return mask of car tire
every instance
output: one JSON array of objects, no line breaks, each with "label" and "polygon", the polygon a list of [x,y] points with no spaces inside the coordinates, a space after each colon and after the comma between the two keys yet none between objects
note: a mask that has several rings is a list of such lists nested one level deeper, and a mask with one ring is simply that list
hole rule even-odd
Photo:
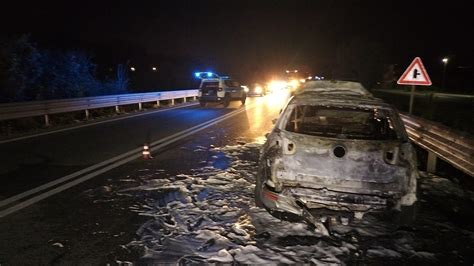
[{"label": "car tire", "polygon": [[392,214],[391,219],[391,225],[392,230],[399,230],[407,227],[411,227],[415,222],[418,211],[418,202],[417,202],[410,206],[401,206],[401,207],[400,211],[396,211]]},{"label": "car tire", "polygon": [[246,99],[246,95],[243,95],[245,96],[241,98],[241,101],[242,105],[245,105]]},{"label": "car tire", "polygon": [[224,98],[223,103],[224,107],[228,107],[230,104],[230,96],[228,95],[227,94]]},{"label": "car tire", "polygon": [[264,205],[261,198],[262,182],[261,182],[259,177],[257,175],[256,180],[256,184],[254,193],[255,203],[256,206],[262,208],[264,208]]},{"label": "car tire", "polygon": [[201,107],[206,107],[207,103],[202,101],[199,102],[199,103]]},{"label": "car tire", "polygon": [[419,205],[416,201],[413,205],[409,206],[401,206],[401,210],[399,214],[398,222],[400,226],[408,226],[412,225],[415,221],[418,213]]}]

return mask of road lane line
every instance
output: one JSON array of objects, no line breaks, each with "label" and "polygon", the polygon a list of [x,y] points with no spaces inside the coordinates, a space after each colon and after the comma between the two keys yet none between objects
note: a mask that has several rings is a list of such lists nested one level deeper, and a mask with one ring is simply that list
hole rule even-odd
[{"label": "road lane line", "polygon": [[[13,202],[17,201],[34,194],[72,179],[79,176],[87,173],[112,163],[125,157],[140,153],[142,150],[142,148],[137,148],[132,150],[111,158],[99,163],[65,176],[47,183],[32,189],[11,197],[4,200],[0,201],[0,207],[11,204]],[[232,113],[241,110],[239,109],[223,116],[215,118],[192,127],[185,130],[163,138],[154,142],[149,144],[151,148],[155,145],[168,140],[176,137],[184,132],[192,130],[201,126],[205,124],[222,118]]]},{"label": "road lane line", "polygon": [[[4,217],[12,213],[22,209],[51,196],[74,186],[126,163],[141,157],[141,147],[130,151],[95,165],[43,185],[7,199],[0,202],[0,206],[4,206],[46,189],[67,181],[73,178],[94,170],[105,165],[104,167],[79,178],[68,182],[50,190],[26,200],[4,210],[0,211],[0,218]],[[192,127],[188,129],[156,141],[150,144],[150,149],[152,152],[160,149],[189,136],[242,113],[254,108],[256,104],[252,104],[217,118],[213,119]]]},{"label": "road lane line", "polygon": [[25,136],[10,139],[2,140],[0,142],[0,144],[2,144],[32,138],[61,132],[82,128],[97,125],[112,122],[121,120],[131,118],[147,115],[154,114],[171,110],[182,108],[198,105],[198,103],[193,103],[191,104],[186,104],[181,106],[181,105],[164,109],[163,109],[136,114],[120,117],[114,118],[109,120],[94,122],[86,124],[70,127],[51,131]]}]

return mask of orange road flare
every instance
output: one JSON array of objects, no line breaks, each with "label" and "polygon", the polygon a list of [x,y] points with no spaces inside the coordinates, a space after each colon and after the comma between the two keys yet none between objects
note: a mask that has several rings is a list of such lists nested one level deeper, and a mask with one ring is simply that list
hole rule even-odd
[{"label": "orange road flare", "polygon": [[143,159],[149,159],[154,158],[151,155],[150,150],[149,152],[149,147],[148,145],[144,145],[143,148],[143,153],[142,151]]}]

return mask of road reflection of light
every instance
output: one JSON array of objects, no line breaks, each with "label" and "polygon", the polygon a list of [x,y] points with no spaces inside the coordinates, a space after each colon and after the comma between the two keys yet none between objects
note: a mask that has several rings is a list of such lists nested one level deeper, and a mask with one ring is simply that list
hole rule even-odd
[{"label": "road reflection of light", "polygon": [[264,144],[266,142],[267,138],[264,136],[260,136],[256,138],[255,139],[255,143],[258,144]]},{"label": "road reflection of light", "polygon": [[252,97],[253,104],[255,104],[251,111],[248,115],[247,119],[248,119],[249,128],[248,129],[253,142],[263,144],[266,140],[265,134],[271,131],[273,127],[272,120],[278,118],[280,110],[288,100],[289,96],[290,96],[288,90],[285,90],[269,94],[263,97]]},{"label": "road reflection of light", "polygon": [[281,109],[288,100],[290,96],[289,91],[287,90],[282,90],[273,93],[266,96],[266,104],[270,106],[278,109],[278,111]]},{"label": "road reflection of light", "polygon": [[262,125],[263,122],[264,124],[263,117],[263,111],[264,107],[261,103],[263,99],[259,99],[260,104],[256,107],[255,112],[251,119],[250,124],[256,126]]}]

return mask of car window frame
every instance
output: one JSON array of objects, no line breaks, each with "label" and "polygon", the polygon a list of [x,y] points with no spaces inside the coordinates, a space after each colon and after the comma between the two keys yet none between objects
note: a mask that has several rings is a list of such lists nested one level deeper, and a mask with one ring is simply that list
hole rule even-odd
[{"label": "car window frame", "polygon": [[343,139],[334,137],[313,135],[300,133],[286,130],[286,126],[294,109],[298,106],[304,105],[325,106],[329,106],[326,104],[310,103],[306,103],[298,104],[290,100],[285,108],[282,112],[280,117],[275,125],[275,129],[286,132],[290,134],[297,134],[309,137],[331,139],[343,140],[358,141],[392,141],[396,140],[404,142],[408,141],[408,136],[405,128],[403,122],[402,122],[397,109],[393,108],[389,108],[382,106],[372,106],[375,108],[382,109],[388,111],[391,120],[392,120],[396,137],[396,139],[390,140],[364,139],[352,139],[354,138]]}]

